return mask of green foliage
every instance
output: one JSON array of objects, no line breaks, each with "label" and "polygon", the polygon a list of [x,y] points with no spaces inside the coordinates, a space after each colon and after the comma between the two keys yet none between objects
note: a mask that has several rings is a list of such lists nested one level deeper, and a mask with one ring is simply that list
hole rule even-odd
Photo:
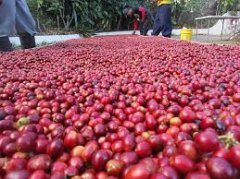
[{"label": "green foliage", "polygon": [[219,14],[217,15],[221,15],[225,13],[230,11],[233,12],[232,15],[236,15],[236,11],[240,11],[240,1],[238,0],[175,0],[174,19],[176,20],[176,24],[181,27],[185,26],[189,27],[193,27],[195,24],[195,18],[201,16]]},{"label": "green foliage", "polygon": [[[70,30],[73,29],[81,32],[85,31],[89,33],[93,31],[102,31],[115,30],[120,28],[120,24],[125,25],[125,29],[129,27],[129,24],[125,22],[125,24],[121,21],[124,19],[122,15],[122,10],[124,5],[128,4],[134,6],[138,4],[142,4],[154,13],[154,7],[150,4],[150,0],[27,0],[30,8],[33,13],[35,18],[37,19],[37,23],[39,28],[44,27],[44,28],[53,27],[60,29]],[[216,0],[174,0],[173,9],[173,22],[175,26],[179,26],[181,27],[185,25],[190,26],[194,26],[194,18],[200,16],[205,15],[210,3],[211,4]],[[219,14],[222,14],[228,11],[233,11],[240,10],[240,5],[239,0],[218,0],[219,4],[218,9]]]},{"label": "green foliage", "polygon": [[117,26],[122,15],[122,10],[125,4],[135,5],[137,3],[144,3],[143,0],[138,2],[135,0],[90,0],[92,1],[86,0],[27,0],[32,11],[35,17],[37,17],[41,24],[47,25],[46,22],[51,21],[53,26],[58,26],[63,27],[67,30],[75,26],[76,29],[86,29],[98,31],[105,30],[114,30]]},{"label": "green foliage", "polygon": [[219,12],[220,14],[225,13],[230,11],[237,12],[235,11],[240,11],[240,1],[238,0],[219,0],[220,5],[219,10]]}]

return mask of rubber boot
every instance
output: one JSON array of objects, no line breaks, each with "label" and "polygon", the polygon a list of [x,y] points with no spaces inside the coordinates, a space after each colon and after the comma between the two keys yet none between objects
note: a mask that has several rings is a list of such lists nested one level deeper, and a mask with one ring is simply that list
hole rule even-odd
[{"label": "rubber boot", "polygon": [[12,51],[13,49],[13,48],[8,36],[3,36],[5,37],[0,37],[0,51],[6,51],[4,52],[8,51]]},{"label": "rubber boot", "polygon": [[23,49],[27,49],[36,47],[35,38],[35,37],[29,34],[22,34],[18,37],[20,37],[20,41]]}]

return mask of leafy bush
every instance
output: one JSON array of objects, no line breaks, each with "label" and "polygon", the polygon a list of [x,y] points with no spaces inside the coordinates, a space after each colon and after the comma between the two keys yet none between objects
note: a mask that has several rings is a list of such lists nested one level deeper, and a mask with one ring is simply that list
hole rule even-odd
[{"label": "leafy bush", "polygon": [[[123,7],[127,4],[133,5],[140,4],[144,4],[154,15],[155,6],[151,5],[149,0],[27,0],[30,8],[33,14],[36,19],[40,31],[46,29],[55,29],[68,31],[71,30],[90,33],[93,31],[107,31],[114,30],[129,29],[131,22],[126,21],[122,14]],[[174,0],[173,11],[173,24],[179,27],[186,26],[190,27],[194,26],[195,21],[194,18],[199,16],[206,15],[209,8],[210,4],[214,4],[215,0]],[[239,0],[218,0],[218,6],[216,10],[220,14],[230,10],[235,11],[240,9]]]},{"label": "leafy bush", "polygon": [[[29,6],[34,15],[38,22],[38,25],[41,29],[41,25],[49,27],[55,26],[53,27],[63,28],[66,30],[73,28],[77,29],[81,31],[88,31],[115,30],[116,28],[120,28],[121,22],[124,18],[122,16],[122,9],[126,4],[135,5],[138,3],[143,3],[143,1],[127,0],[93,0],[89,1],[85,0],[28,0]],[[144,3],[149,7],[149,2]]]}]

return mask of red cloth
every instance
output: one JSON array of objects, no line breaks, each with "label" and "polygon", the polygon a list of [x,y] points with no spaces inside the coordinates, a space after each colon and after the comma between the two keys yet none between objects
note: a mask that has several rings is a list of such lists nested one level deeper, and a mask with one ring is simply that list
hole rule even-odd
[{"label": "red cloth", "polygon": [[137,19],[134,19],[133,24],[133,28],[134,30],[138,30],[139,25],[139,21],[138,23]]},{"label": "red cloth", "polygon": [[[140,6],[138,10],[141,12],[142,16],[141,21],[143,22],[145,20],[146,14],[147,16],[146,9],[142,6]],[[134,30],[138,30],[139,26],[139,23],[137,19],[135,18],[133,22],[133,28]]]},{"label": "red cloth", "polygon": [[142,14],[142,23],[145,19],[146,15],[146,10],[142,5],[141,7],[140,5],[139,10]]}]

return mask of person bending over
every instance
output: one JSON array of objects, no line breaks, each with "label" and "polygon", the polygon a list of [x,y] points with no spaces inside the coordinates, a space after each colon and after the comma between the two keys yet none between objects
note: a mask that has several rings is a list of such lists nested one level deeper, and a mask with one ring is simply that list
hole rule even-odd
[{"label": "person bending over", "polygon": [[151,16],[150,14],[145,7],[141,6],[134,8],[128,6],[124,8],[123,13],[126,17],[133,18],[133,34],[136,34],[136,32],[139,28],[140,31],[140,34],[146,36],[149,29],[150,29],[151,23]]}]

